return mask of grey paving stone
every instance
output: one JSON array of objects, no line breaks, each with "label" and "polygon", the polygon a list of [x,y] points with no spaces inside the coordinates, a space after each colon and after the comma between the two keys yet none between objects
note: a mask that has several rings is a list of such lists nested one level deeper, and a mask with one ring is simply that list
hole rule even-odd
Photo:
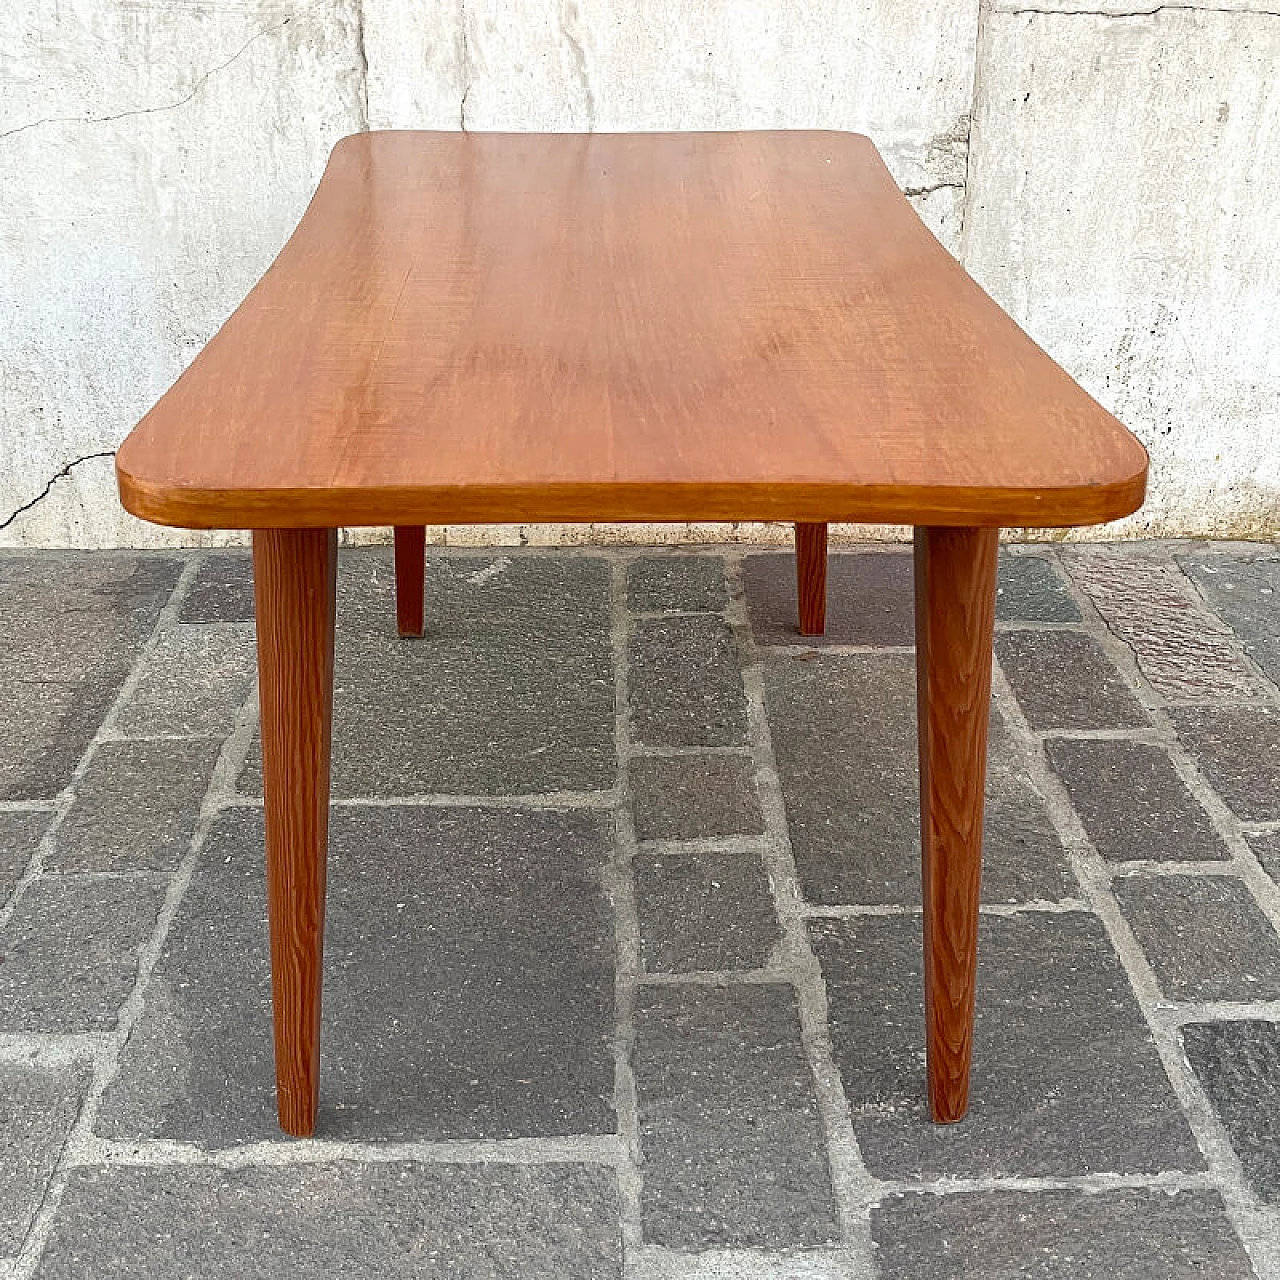
[{"label": "grey paving stone", "polygon": [[25,871],[53,815],[47,812],[16,812],[0,812],[0,905],[6,902],[14,887]]},{"label": "grey paving stone", "polygon": [[77,1116],[90,1077],[87,1067],[46,1067],[31,1063],[0,1063],[0,1255],[17,1253],[42,1201],[66,1137]]},{"label": "grey paving stone", "polygon": [[71,774],[122,686],[180,575],[182,563],[172,557],[94,553],[0,554],[0,614],[5,620],[5,643],[0,648],[0,686],[7,700],[0,723],[0,799],[51,799],[69,783]]},{"label": "grey paving stone", "polygon": [[1115,879],[1112,886],[1125,915],[1156,974],[1163,993],[1171,999],[1190,1001],[1247,1001],[1280,999],[1280,940],[1242,881],[1227,877],[1127,876]]},{"label": "grey paving stone", "polygon": [[1246,822],[1280,820],[1280,712],[1267,707],[1247,706],[1173,708],[1170,713],[1178,734],[1211,785],[1239,818]]},{"label": "grey paving stone", "polygon": [[803,1049],[793,989],[779,985],[643,988],[637,1001],[635,1061],[644,1174],[642,1217],[646,1242],[686,1250],[728,1245],[780,1248],[818,1244],[839,1238],[822,1130]]},{"label": "grey paving stone", "polygon": [[1137,1173],[1203,1168],[1203,1162],[1164,1072],[1127,978],[1097,918],[1081,913],[983,917],[980,933],[975,1047],[969,1115],[959,1124],[938,1127],[927,1119],[920,918],[872,917],[812,922],[811,931],[828,991],[833,1046],[864,1160],[874,1176],[906,1178],[1021,1176],[1060,1177],[1104,1172]]},{"label": "grey paving stone", "polygon": [[[595,813],[382,806],[337,808],[332,812],[326,940],[322,1083],[318,1134],[331,1137],[397,1140],[612,1132],[613,1128],[614,927],[600,877],[610,849],[605,820]],[[105,1136],[174,1138],[214,1147],[276,1136],[267,935],[260,813],[233,809],[216,826],[148,986],[145,1012],[124,1053],[121,1071],[106,1099],[99,1126]]]},{"label": "grey paving stone", "polygon": [[364,1280],[611,1280],[622,1275],[617,1223],[617,1192],[612,1170],[578,1165],[440,1165],[340,1163],[226,1170],[211,1167],[101,1168],[76,1170],[71,1179],[50,1241],[36,1274],[39,1280],[175,1280],[271,1280],[299,1276]]},{"label": "grey paving stone", "polygon": [[[334,709],[333,786],[335,796],[401,796],[425,793],[502,794],[609,788],[616,776],[614,689],[610,628],[611,566],[601,558],[574,556],[431,557],[426,566],[424,639],[403,641],[396,637],[393,561],[388,548],[345,551],[340,555]],[[256,746],[238,784],[245,793],[261,795],[260,754]]]},{"label": "grey paving stone", "polygon": [[1162,746],[1128,741],[1048,739],[1044,745],[1050,765],[1063,782],[1090,839],[1101,856],[1114,860],[1227,860],[1231,856],[1200,805],[1189,792]]},{"label": "grey paving stone", "polygon": [[1043,798],[1024,771],[1020,761],[993,748],[988,773],[984,838],[982,901],[989,903],[1016,903],[1036,901],[1057,901],[1078,896],[1080,891],[1067,854],[1049,816]]},{"label": "grey paving stone", "polygon": [[76,788],[76,799],[56,834],[54,849],[45,861],[46,870],[79,871],[161,870],[174,868],[186,853],[220,748],[217,740],[199,739],[190,741],[166,740],[103,743],[97,748]]},{"label": "grey paving stone", "polygon": [[1280,1111],[1280,1023],[1251,1020],[1188,1024],[1182,1032],[1186,1054],[1225,1129],[1254,1192],[1267,1203],[1280,1204]]},{"label": "grey paving stone", "polygon": [[1280,884],[1280,831],[1271,833],[1247,836],[1247,842],[1263,868],[1271,878]]},{"label": "grey paving stone", "polygon": [[138,737],[167,735],[223,737],[233,729],[238,710],[251,690],[256,664],[255,630],[250,624],[228,623],[178,626],[163,632],[147,659],[132,697],[120,711],[117,723],[123,735]]},{"label": "grey paving stone", "polygon": [[632,757],[629,772],[633,816],[638,840],[681,840],[763,832],[764,824],[754,777],[754,761],[746,755],[677,756],[673,757]]},{"label": "grey paving stone", "polygon": [[762,967],[780,936],[767,874],[760,857],[739,853],[698,853],[637,856],[634,862],[636,893],[640,919],[642,954],[647,970],[661,972],[753,968]]},{"label": "grey paving stone", "polygon": [[1036,730],[1141,727],[1149,723],[1147,715],[1098,643],[1091,636],[1078,632],[1003,631],[996,634],[995,647],[998,660],[1031,727]]},{"label": "grey paving stone", "polygon": [[742,569],[750,620],[756,642],[761,645],[798,644],[815,647],[834,643],[877,646],[914,644],[914,606],[912,556],[901,552],[830,553],[828,557],[826,635],[814,638],[799,635],[794,553],[746,556]]},{"label": "grey paving stone", "polygon": [[729,625],[718,617],[677,616],[636,621],[629,646],[629,700],[634,740],[649,746],[734,746],[746,742],[746,708],[735,640]]},{"label": "grey paving stone", "polygon": [[1212,1192],[1127,1189],[1092,1194],[1067,1190],[1035,1192],[999,1191],[943,1195],[919,1194],[891,1196],[872,1212],[872,1228],[882,1280],[1058,1280],[1195,1280],[1209,1275],[1218,1280],[1252,1280],[1254,1271],[1232,1228],[1220,1196]]},{"label": "grey paving stone", "polygon": [[1136,552],[1090,550],[1069,555],[1066,562],[1072,577],[1083,587],[1112,631],[1132,649],[1140,669],[1158,695],[1172,699],[1226,698],[1252,696],[1260,690],[1256,679],[1232,646],[1227,629],[1200,605],[1188,583],[1174,567]]},{"label": "grey paving stone", "polygon": [[1240,638],[1246,651],[1273,682],[1280,683],[1280,558],[1274,552],[1253,559],[1208,552],[1178,557],[1179,564],[1200,589],[1214,611]]},{"label": "grey paving stone", "polygon": [[[828,655],[804,660],[781,655],[764,666],[766,705],[786,808],[790,836],[804,895],[817,904],[917,904],[921,901],[914,658],[910,655]],[[997,715],[992,738],[982,896],[988,902],[1057,900],[1076,891],[1069,863],[1039,797],[1026,778],[1012,742]]]},{"label": "grey paving stone", "polygon": [[223,622],[253,622],[255,618],[252,561],[249,552],[210,552],[203,561],[183,601],[179,614],[179,621],[198,623]]},{"label": "grey paving stone", "polygon": [[115,1028],[118,1009],[135,983],[139,948],[151,934],[163,895],[158,885],[134,880],[44,880],[32,882],[0,936],[0,1031],[67,1033]]},{"label": "grey paving stone", "polygon": [[717,556],[689,555],[669,555],[638,558],[631,561],[627,568],[628,606],[634,612],[680,611],[685,612],[720,612],[727,606],[728,598],[724,559]]},{"label": "grey paving stone", "polygon": [[1064,580],[1051,561],[1041,555],[1027,554],[1015,555],[1002,551],[999,560],[996,609],[997,621],[1068,623],[1080,621],[1081,616]]}]

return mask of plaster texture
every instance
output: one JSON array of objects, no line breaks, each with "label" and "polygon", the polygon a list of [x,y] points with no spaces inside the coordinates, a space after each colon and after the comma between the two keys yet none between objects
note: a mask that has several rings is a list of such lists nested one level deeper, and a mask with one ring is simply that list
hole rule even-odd
[{"label": "plaster texture", "polygon": [[[127,517],[116,501],[110,454],[133,423],[185,367],[265,269],[300,216],[334,141],[367,128],[615,130],[824,127],[870,133],[926,223],[1037,340],[1142,437],[1153,454],[1152,495],[1144,512],[1101,535],[1280,537],[1280,355],[1270,340],[1280,288],[1280,79],[1280,15],[1263,0],[1121,4],[1111,0],[926,0],[907,6],[892,0],[658,0],[631,6],[598,0],[251,0],[23,0],[0,14],[0,545],[105,547],[236,541],[242,536],[158,530]],[[786,540],[784,525],[433,528],[432,543]],[[387,531],[355,531],[349,541],[385,540]]]}]

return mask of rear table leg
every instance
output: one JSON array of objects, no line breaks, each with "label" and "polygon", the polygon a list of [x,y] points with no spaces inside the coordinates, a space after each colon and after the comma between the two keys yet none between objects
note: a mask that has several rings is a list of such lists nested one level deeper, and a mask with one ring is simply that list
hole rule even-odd
[{"label": "rear table leg", "polygon": [[405,637],[422,636],[424,629],[425,530],[421,525],[394,528],[394,550],[398,633]]},{"label": "rear table leg", "polygon": [[924,910],[924,963],[929,1099],[935,1122],[957,1122],[967,1111],[973,1037],[978,917],[994,621],[998,531],[978,528],[916,528],[915,535],[916,636]]},{"label": "rear table leg", "polygon": [[816,636],[824,633],[825,625],[828,527],[826,523],[795,523],[797,591],[799,606],[799,630],[802,635]]},{"label": "rear table leg", "polygon": [[298,1137],[313,1133],[318,1102],[319,1045],[331,741],[337,530],[255,530],[253,544],[257,628],[278,1116],[282,1129]]}]

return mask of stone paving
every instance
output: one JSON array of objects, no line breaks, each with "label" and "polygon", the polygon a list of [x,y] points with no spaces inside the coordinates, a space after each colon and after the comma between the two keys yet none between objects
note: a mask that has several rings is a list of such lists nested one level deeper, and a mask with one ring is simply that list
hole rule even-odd
[{"label": "stone paving", "polygon": [[1280,1277],[1280,549],[1269,546],[1014,547],[1002,554],[973,1103],[962,1125],[929,1125],[924,1093],[910,552],[895,546],[843,549],[832,558],[830,632],[819,642],[796,635],[791,556],[758,550],[441,552],[429,559],[425,639],[396,639],[390,553],[354,549],[341,555],[321,1114],[317,1138],[298,1143],[275,1129],[250,574],[243,552],[0,554],[0,1224],[0,1277],[623,1277],[627,1280]]}]

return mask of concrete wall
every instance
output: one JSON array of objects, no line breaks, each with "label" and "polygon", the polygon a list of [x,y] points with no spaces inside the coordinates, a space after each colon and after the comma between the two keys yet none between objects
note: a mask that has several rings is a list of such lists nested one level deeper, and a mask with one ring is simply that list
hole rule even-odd
[{"label": "concrete wall", "polygon": [[[929,226],[1036,339],[1141,435],[1153,454],[1152,496],[1144,513],[1111,533],[1280,536],[1280,14],[1260,0],[1128,5],[1095,0],[456,0],[12,0],[0,8],[0,545],[150,545],[175,537],[127,518],[116,503],[109,452],[215,330],[272,258],[300,214],[336,138],[364,127],[603,129],[821,126],[869,132]],[[656,537],[655,529],[450,531],[449,540]],[[760,529],[665,529],[666,537],[760,535]]]}]

